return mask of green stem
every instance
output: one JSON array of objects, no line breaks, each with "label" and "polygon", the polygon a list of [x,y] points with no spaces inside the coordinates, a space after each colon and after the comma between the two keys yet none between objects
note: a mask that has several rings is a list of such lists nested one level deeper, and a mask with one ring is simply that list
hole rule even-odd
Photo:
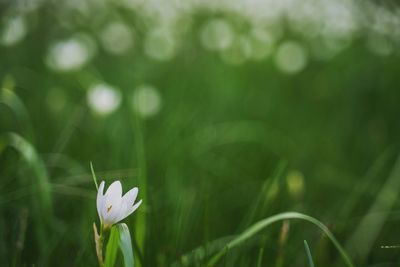
[{"label": "green stem", "polygon": [[102,223],[101,222],[100,230],[100,234],[98,234],[97,228],[95,223],[93,223],[94,237],[95,242],[96,246],[96,253],[98,260],[99,265],[100,267],[104,267],[103,252],[103,240],[104,242],[103,228],[104,228]]}]

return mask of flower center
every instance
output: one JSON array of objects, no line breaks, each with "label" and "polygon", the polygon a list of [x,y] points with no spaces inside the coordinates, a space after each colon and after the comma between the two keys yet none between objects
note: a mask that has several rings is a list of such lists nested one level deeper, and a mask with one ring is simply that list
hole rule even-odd
[{"label": "flower center", "polygon": [[111,204],[108,208],[107,206],[107,212],[108,212],[112,209],[112,205]]}]

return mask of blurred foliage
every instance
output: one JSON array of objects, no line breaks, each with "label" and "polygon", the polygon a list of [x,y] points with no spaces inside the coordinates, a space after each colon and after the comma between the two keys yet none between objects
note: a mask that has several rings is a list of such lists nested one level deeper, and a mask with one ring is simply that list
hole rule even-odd
[{"label": "blurred foliage", "polygon": [[[289,210],[308,214],[325,223],[347,249],[358,266],[393,266],[400,257],[400,249],[381,249],[382,245],[399,244],[399,170],[400,59],[399,55],[400,17],[396,2],[339,0],[195,1],[96,0],[75,1],[0,1],[0,77],[2,84],[0,99],[0,256],[3,266],[97,266],[91,224],[98,221],[95,205],[95,189],[90,174],[89,161],[93,162],[98,178],[109,182],[120,178],[125,188],[139,185],[139,195],[145,202],[126,222],[131,230],[137,266],[203,265],[229,241],[259,220]],[[342,266],[337,252],[321,232],[307,224],[293,221],[274,225],[244,244],[229,251],[220,266],[307,266],[303,240],[308,240],[316,266]]]}]

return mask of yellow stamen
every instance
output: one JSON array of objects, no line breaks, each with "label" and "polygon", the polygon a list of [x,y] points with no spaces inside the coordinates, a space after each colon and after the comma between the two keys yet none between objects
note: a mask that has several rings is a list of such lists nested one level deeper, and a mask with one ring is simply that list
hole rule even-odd
[{"label": "yellow stamen", "polygon": [[107,213],[108,212],[111,210],[112,206],[111,204],[107,209]]}]

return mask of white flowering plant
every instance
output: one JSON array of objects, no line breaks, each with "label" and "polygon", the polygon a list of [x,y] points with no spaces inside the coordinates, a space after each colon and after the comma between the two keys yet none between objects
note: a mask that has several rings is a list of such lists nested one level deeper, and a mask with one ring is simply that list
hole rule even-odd
[{"label": "white flowering plant", "polygon": [[[92,164],[91,166],[92,174],[97,191],[96,205],[100,221],[100,226],[99,231],[95,223],[93,223],[94,237],[96,248],[96,253],[98,261],[100,267],[111,267],[115,265],[118,249],[119,247],[123,255],[125,266],[134,266],[134,259],[130,232],[128,226],[124,223],[119,223],[124,219],[134,212],[141,204],[142,200],[135,202],[138,194],[138,188],[136,187],[129,190],[126,194],[122,195],[122,185],[120,181],[113,181],[104,194],[105,181],[102,181],[98,187],[96,176]],[[109,231],[107,245],[105,249],[105,258],[103,255],[103,245],[105,240],[105,236]]]}]

